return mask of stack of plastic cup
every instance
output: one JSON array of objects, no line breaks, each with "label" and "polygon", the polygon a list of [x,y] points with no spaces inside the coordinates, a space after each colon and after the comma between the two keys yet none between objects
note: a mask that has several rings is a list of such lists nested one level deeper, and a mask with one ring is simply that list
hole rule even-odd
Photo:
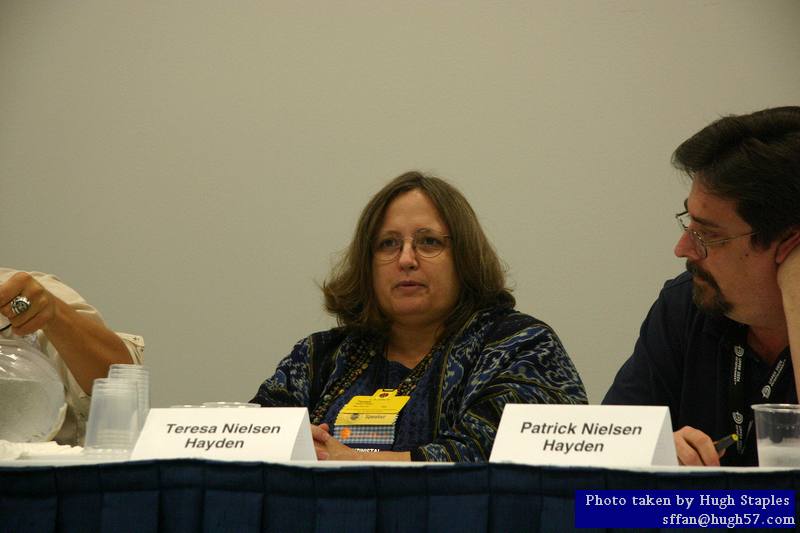
[{"label": "stack of plastic cup", "polygon": [[204,402],[202,407],[211,408],[257,408],[261,407],[260,405],[255,403],[241,402]]},{"label": "stack of plastic cup", "polygon": [[108,374],[108,378],[118,380],[127,380],[136,383],[139,394],[139,423],[141,428],[144,424],[150,409],[150,376],[149,369],[143,366],[131,364],[112,364]]},{"label": "stack of plastic cup", "polygon": [[123,459],[129,455],[138,437],[140,428],[139,417],[139,396],[137,384],[133,381],[118,379],[100,378],[95,380],[93,386],[91,403],[84,448],[87,455],[98,456],[112,456]]}]

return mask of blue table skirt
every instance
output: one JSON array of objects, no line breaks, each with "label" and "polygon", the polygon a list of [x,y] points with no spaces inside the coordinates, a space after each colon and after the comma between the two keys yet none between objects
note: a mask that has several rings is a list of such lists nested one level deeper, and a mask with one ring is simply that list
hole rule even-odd
[{"label": "blue table skirt", "polygon": [[229,463],[195,460],[172,460],[57,467],[0,468],[0,532],[153,532],[157,531],[306,532],[335,532],[410,531],[453,532],[571,531],[574,523],[574,490],[589,489],[800,489],[800,470],[765,472],[696,471],[655,473],[586,468],[535,467],[516,465],[432,465],[415,468],[368,467],[309,468],[259,463]]}]

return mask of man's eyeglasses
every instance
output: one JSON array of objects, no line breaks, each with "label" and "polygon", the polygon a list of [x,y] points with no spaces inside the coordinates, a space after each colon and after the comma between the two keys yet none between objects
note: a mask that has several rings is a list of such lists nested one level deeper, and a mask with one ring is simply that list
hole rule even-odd
[{"label": "man's eyeglasses", "polygon": [[696,231],[689,228],[688,226],[691,222],[691,217],[686,210],[675,215],[675,217],[682,231],[687,232],[694,247],[695,252],[704,260],[708,255],[708,247],[718,245],[738,238],[755,235],[756,231],[730,237],[708,241],[703,238],[701,234]]},{"label": "man's eyeglasses", "polygon": [[451,237],[429,229],[420,229],[415,232],[409,237],[404,237],[397,233],[388,233],[380,236],[377,240],[374,247],[374,252],[375,256],[379,261],[388,263],[396,260],[399,256],[406,240],[411,240],[412,246],[416,254],[424,258],[433,258],[441,254],[447,248],[447,242]]}]

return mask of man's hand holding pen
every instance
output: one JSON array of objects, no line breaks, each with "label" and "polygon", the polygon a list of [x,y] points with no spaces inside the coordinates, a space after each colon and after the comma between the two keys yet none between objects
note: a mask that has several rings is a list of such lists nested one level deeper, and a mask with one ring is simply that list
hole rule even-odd
[{"label": "man's hand holding pen", "polygon": [[690,426],[685,426],[672,434],[678,459],[681,465],[696,466],[720,466],[720,458],[724,456],[726,449],[738,441],[738,436],[734,434],[726,435],[715,442],[703,432]]}]

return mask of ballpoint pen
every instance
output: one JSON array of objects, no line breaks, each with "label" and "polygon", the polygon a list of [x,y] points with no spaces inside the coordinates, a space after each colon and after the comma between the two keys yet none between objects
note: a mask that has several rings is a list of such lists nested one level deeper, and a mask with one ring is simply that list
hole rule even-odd
[{"label": "ballpoint pen", "polygon": [[737,434],[733,433],[725,436],[714,442],[715,449],[719,453],[726,449],[738,441],[739,439]]}]

